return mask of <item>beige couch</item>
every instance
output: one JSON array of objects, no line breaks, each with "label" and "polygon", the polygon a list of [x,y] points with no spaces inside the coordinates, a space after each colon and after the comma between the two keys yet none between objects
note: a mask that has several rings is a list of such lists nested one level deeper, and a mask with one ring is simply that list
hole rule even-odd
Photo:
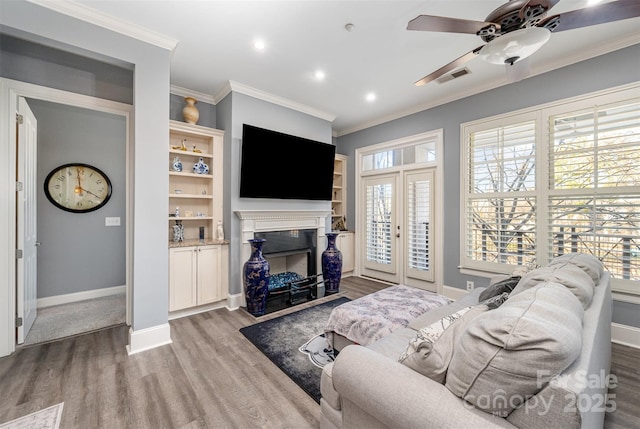
[{"label": "beige couch", "polygon": [[[350,345],[341,350],[334,363],[324,367],[321,382],[321,428],[488,428],[497,427],[542,428],[602,428],[605,411],[611,406],[606,396],[611,353],[611,303],[610,278],[597,259],[580,253],[555,258],[548,266],[531,271],[523,276],[502,306],[490,310],[477,300],[483,290],[477,289],[459,301],[424,314],[411,322],[409,327],[400,329],[366,347]],[[453,313],[459,317],[434,338],[429,336]]]}]

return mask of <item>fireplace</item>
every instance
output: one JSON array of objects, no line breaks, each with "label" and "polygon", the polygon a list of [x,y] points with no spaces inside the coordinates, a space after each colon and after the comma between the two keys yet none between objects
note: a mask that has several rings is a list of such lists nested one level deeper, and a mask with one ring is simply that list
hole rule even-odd
[{"label": "fireplace", "polygon": [[317,275],[316,260],[317,244],[316,229],[293,230],[258,232],[254,234],[255,238],[261,238],[266,240],[262,246],[263,256],[270,262],[270,272],[269,295],[267,301],[267,313],[312,300],[318,298],[318,287],[321,277]]},{"label": "fireplace", "polygon": [[[250,255],[249,239],[256,238],[266,239],[262,248],[263,256],[270,262],[270,291],[267,303],[267,313],[324,296],[324,287],[318,274],[321,270],[320,260],[322,251],[318,247],[318,242],[324,243],[326,223],[329,211],[310,210],[300,211],[258,211],[248,210],[246,211],[237,211],[236,215],[240,218],[243,242],[243,261],[248,259]],[[245,305],[243,293],[243,306]]]}]

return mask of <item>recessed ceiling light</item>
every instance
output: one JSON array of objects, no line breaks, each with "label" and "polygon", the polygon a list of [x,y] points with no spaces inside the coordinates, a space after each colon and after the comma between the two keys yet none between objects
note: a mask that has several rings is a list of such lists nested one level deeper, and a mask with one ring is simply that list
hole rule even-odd
[{"label": "recessed ceiling light", "polygon": [[266,44],[264,40],[261,39],[257,39],[254,41],[254,45],[255,49],[260,50],[264,50],[266,46]]},{"label": "recessed ceiling light", "polygon": [[365,101],[371,102],[375,101],[377,97],[375,93],[371,92],[367,94],[365,98],[367,100]]},{"label": "recessed ceiling light", "polygon": [[315,79],[321,81],[325,79],[326,75],[325,75],[324,71],[320,70],[317,70],[314,74]]}]

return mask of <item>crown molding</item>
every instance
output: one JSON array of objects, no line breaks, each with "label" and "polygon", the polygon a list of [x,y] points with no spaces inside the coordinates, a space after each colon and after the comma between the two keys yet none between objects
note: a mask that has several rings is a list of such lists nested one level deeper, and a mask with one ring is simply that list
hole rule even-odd
[{"label": "crown molding", "polygon": [[234,81],[229,81],[227,85],[218,92],[215,96],[216,100],[220,100],[230,92],[236,92],[246,95],[303,113],[331,122],[336,119],[336,115],[328,113],[318,109],[281,97],[257,89]]},{"label": "crown molding", "polygon": [[[507,78],[506,74],[502,73],[498,78],[482,86],[477,86],[472,90],[456,93],[433,100],[428,103],[422,104],[388,115],[369,121],[361,123],[353,127],[346,129],[337,131],[335,136],[340,137],[378,125],[398,119],[458,100],[490,90],[512,83]],[[579,51],[576,51],[574,55],[569,56],[565,56],[556,61],[551,61],[544,63],[532,68],[530,77],[542,74],[621,49],[638,44],[640,44],[640,33],[625,38],[619,39],[610,43],[601,45],[594,45],[591,49]]]},{"label": "crown molding", "polygon": [[170,93],[176,95],[183,97],[192,97],[196,99],[201,102],[205,102],[206,103],[216,105],[218,100],[214,96],[200,92],[174,85],[170,85]]},{"label": "crown molding", "polygon": [[89,23],[124,35],[159,47],[173,52],[179,41],[169,37],[160,33],[150,30],[138,25],[116,18],[70,0],[25,0],[31,3],[54,11]]}]

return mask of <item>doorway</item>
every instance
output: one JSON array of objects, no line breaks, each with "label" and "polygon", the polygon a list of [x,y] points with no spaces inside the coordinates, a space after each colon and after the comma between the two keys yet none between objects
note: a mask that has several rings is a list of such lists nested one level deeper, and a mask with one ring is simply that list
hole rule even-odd
[{"label": "doorway", "polygon": [[[36,306],[48,307],[121,294],[124,298],[124,322],[131,325],[130,306],[130,229],[128,225],[130,203],[129,180],[129,145],[132,135],[129,123],[133,106],[20,82],[2,79],[2,101],[7,113],[2,115],[2,124],[11,124],[15,119],[20,97],[26,98],[36,116],[49,117],[45,121],[57,125],[38,135],[38,141],[51,140],[46,144],[38,145],[40,149],[48,146],[48,152],[38,153],[38,177],[36,186],[38,207],[38,272],[45,272],[37,282],[39,291]],[[98,166],[110,176],[114,186],[114,193],[109,203],[89,216],[85,214],[67,213],[49,204],[44,196],[43,177],[52,169],[68,162],[82,162]],[[0,307],[0,356],[11,353],[18,342],[16,327],[19,323],[17,295],[18,275],[9,264],[8,274],[12,281],[0,287],[0,294],[9,298],[7,307]],[[17,244],[20,219],[16,214],[8,216],[9,230],[17,231],[8,242],[9,248],[0,249],[0,257],[12,256]],[[21,165],[18,148],[8,151],[9,164],[14,166],[12,176],[17,177],[17,166]],[[119,228],[107,227],[105,217],[117,218],[121,221]],[[10,141],[18,141],[18,128],[11,125]],[[104,143],[105,134],[118,141],[117,145]],[[8,207],[17,207],[18,197]],[[72,127],[74,136],[66,134]],[[113,279],[115,271],[117,279]]]},{"label": "doorway", "polygon": [[356,216],[359,234],[356,254],[359,261],[360,275],[397,284],[404,284],[437,292],[442,289],[441,273],[442,225],[441,184],[439,180],[438,155],[441,145],[441,132],[423,134],[400,140],[364,148],[357,151],[357,182],[358,196]]}]

